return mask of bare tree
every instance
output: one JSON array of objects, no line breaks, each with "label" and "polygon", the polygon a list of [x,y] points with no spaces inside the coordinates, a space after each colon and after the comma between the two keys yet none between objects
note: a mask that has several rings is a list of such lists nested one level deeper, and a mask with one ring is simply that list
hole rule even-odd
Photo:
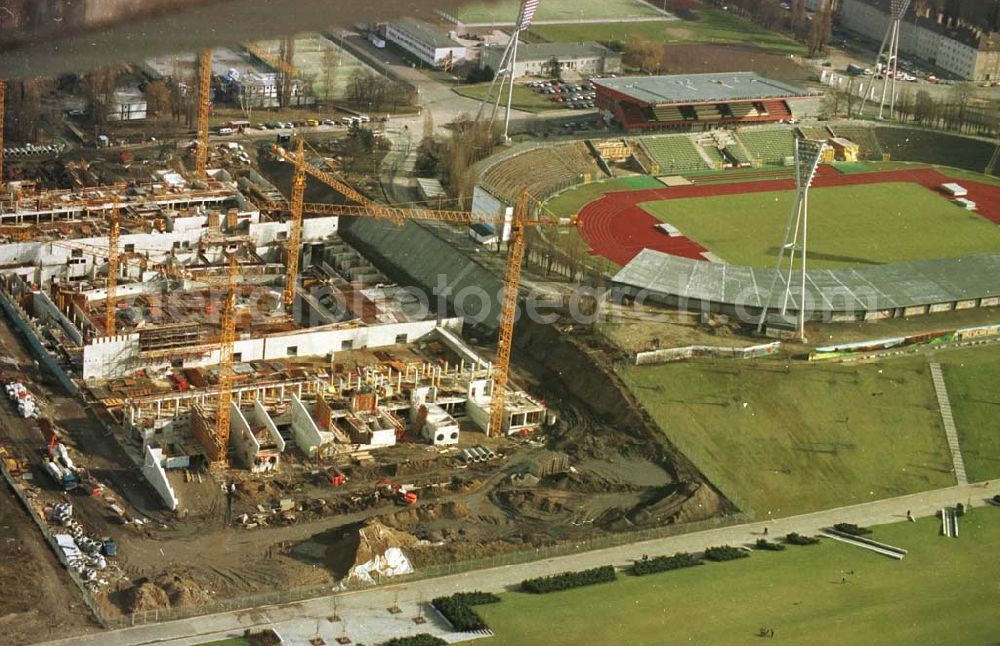
[{"label": "bare tree", "polygon": [[104,126],[107,122],[114,102],[116,82],[119,70],[112,67],[102,67],[94,70],[85,76],[84,81],[85,95],[90,106],[92,122],[97,127]]}]

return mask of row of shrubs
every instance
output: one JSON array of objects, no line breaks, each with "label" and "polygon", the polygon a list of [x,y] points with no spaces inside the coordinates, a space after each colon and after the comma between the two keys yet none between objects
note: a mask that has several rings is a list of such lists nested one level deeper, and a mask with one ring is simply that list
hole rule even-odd
[{"label": "row of shrubs", "polygon": [[743,549],[726,545],[721,546],[716,546],[707,548],[704,553],[704,558],[712,561],[719,562],[739,559],[749,557],[750,553]]},{"label": "row of shrubs", "polygon": [[681,552],[671,556],[659,556],[650,559],[648,558],[635,562],[632,568],[632,574],[639,576],[700,565],[702,565],[703,561],[691,554]]},{"label": "row of shrubs", "polygon": [[781,551],[786,548],[785,544],[781,543],[772,542],[762,538],[756,540],[755,547],[757,549],[771,551]]},{"label": "row of shrubs", "polygon": [[411,636],[393,638],[383,643],[382,646],[443,646],[449,642],[436,636],[426,633],[421,633]]},{"label": "row of shrubs", "polygon": [[522,580],[521,587],[522,591],[539,594],[554,592],[601,583],[611,582],[617,579],[614,566],[609,565],[596,568],[543,577]]},{"label": "row of shrubs", "polygon": [[786,535],[784,539],[786,543],[794,545],[811,545],[819,543],[820,539],[818,537],[801,535],[797,533],[793,532]]},{"label": "row of shrubs", "polygon": [[434,608],[451,623],[455,630],[465,632],[469,631],[484,630],[489,628],[479,615],[473,610],[472,606],[500,602],[499,597],[495,594],[477,591],[473,592],[458,593],[448,596],[434,598],[431,602]]}]

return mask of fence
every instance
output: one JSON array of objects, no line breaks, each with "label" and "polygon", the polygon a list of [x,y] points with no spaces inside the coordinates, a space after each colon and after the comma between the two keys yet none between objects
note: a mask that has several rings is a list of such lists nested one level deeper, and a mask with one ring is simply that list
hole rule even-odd
[{"label": "fence", "polygon": [[[384,582],[395,585],[415,581],[511,565],[527,563],[562,556],[686,534],[740,524],[752,520],[750,515],[743,513],[677,525],[670,525],[618,534],[610,534],[589,540],[568,542],[541,548],[504,553],[489,557],[452,563],[422,566],[411,574],[392,578]],[[102,623],[111,629],[183,619],[195,616],[214,614],[290,603],[347,592],[352,592],[377,587],[377,584],[356,583],[351,585],[331,584],[244,596],[230,600],[196,606],[143,611],[116,618],[103,618]]]},{"label": "fence", "polygon": [[727,358],[739,359],[758,358],[775,354],[781,350],[781,342],[774,342],[770,343],[745,347],[732,347],[697,345],[635,353],[635,365],[646,365],[676,361],[698,357]]}]

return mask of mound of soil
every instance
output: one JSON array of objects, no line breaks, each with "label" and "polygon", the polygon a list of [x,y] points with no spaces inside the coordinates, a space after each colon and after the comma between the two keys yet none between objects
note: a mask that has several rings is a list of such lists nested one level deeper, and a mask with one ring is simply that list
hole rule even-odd
[{"label": "mound of soil", "polygon": [[132,613],[160,609],[169,607],[170,603],[169,597],[165,591],[154,583],[148,581],[144,581],[127,591],[125,599],[126,612]]}]

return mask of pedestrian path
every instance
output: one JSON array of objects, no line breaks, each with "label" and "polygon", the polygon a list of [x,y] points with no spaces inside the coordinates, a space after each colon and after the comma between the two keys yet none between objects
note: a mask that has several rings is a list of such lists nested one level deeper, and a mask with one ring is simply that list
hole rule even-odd
[{"label": "pedestrian path", "polygon": [[[915,517],[934,516],[944,507],[958,503],[982,505],[992,496],[1000,493],[1000,480],[988,483],[951,487],[785,518],[760,521],[518,564],[368,589],[336,596],[338,613],[348,622],[349,633],[357,618],[367,617],[372,609],[383,609],[395,604],[405,608],[439,596],[470,590],[501,592],[527,578],[607,565],[626,567],[642,554],[652,557],[680,552],[698,552],[710,546],[749,544],[766,534],[777,537],[792,532],[813,535],[841,521],[866,526],[904,521],[908,511]],[[247,628],[282,624],[296,619],[312,621],[330,614],[335,598],[325,597],[289,604],[237,611],[87,635],[51,643],[60,646],[129,646],[155,643],[159,646],[188,646],[228,636],[239,635]],[[449,642],[470,636],[449,633]]]},{"label": "pedestrian path", "polygon": [[930,366],[931,374],[945,430],[948,445],[951,452],[956,480],[959,485],[969,484],[959,444],[958,436],[947,390],[940,363],[931,362]]}]

